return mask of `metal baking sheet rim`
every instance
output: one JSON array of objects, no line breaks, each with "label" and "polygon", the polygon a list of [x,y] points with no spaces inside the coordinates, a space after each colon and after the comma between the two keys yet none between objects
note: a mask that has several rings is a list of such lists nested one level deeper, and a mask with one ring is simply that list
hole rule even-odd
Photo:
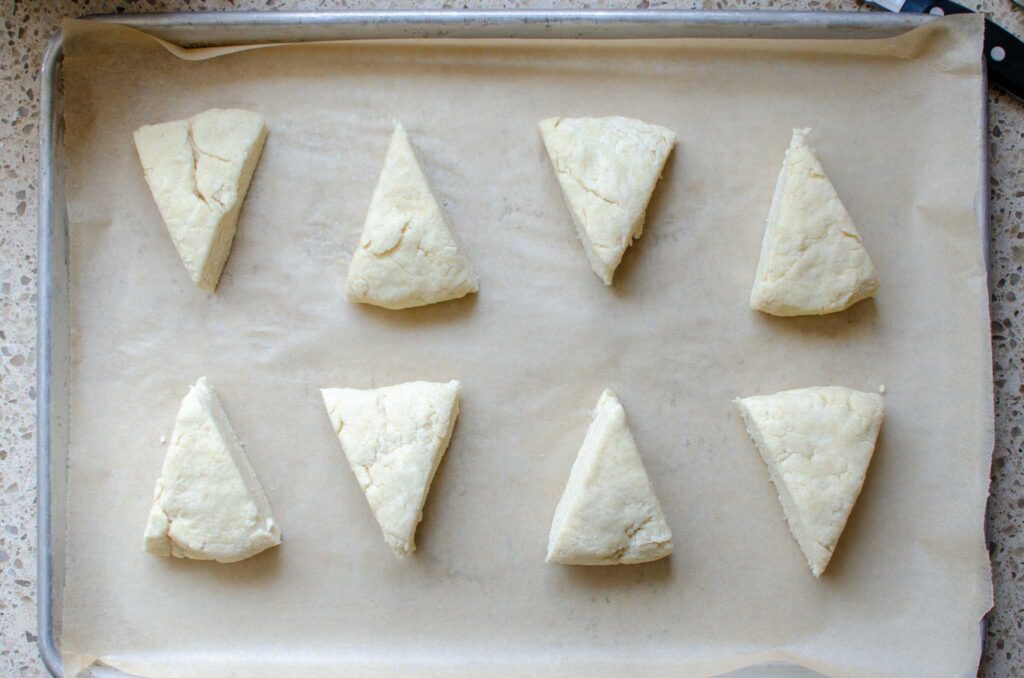
[{"label": "metal baking sheet rim", "polygon": [[[129,15],[95,15],[86,19],[126,25],[183,46],[359,39],[417,38],[571,38],[706,37],[807,39],[846,37],[852,39],[884,38],[902,34],[932,19],[926,15],[915,15],[845,12],[654,10],[573,10],[413,11],[148,13]],[[63,539],[56,541],[55,520],[63,528],[63,515],[53,511],[55,475],[58,479],[58,506],[62,506],[66,479],[66,461],[54,469],[54,444],[66,445],[68,430],[68,238],[62,167],[63,125],[60,71],[64,38],[60,32],[51,39],[44,54],[41,71],[38,212],[37,407],[37,580],[38,644],[42,660],[52,676],[65,677],[58,642],[58,616],[54,606],[57,588],[63,584]],[[985,258],[989,264],[989,166],[987,148],[984,144],[976,203]],[[780,664],[748,668],[728,674],[734,678],[795,678],[821,675],[796,666]],[[115,677],[128,675],[110,667],[96,666],[88,672],[93,676]],[[980,127],[987,132],[987,96],[983,90]],[[980,631],[984,647],[987,619],[982,620]]]}]

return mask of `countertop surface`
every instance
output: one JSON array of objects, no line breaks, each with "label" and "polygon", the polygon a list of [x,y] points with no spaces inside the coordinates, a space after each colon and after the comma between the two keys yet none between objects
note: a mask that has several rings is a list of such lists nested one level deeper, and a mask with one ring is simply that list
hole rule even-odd
[{"label": "countertop surface", "polygon": [[[45,676],[36,641],[35,377],[36,345],[36,194],[38,163],[39,72],[43,48],[63,17],[95,13],[186,10],[471,8],[480,9],[561,7],[570,8],[625,9],[648,8],[870,10],[854,0],[706,0],[702,3],[653,0],[570,1],[443,0],[350,0],[157,0],[131,1],[45,0],[40,2],[0,1],[5,38],[0,43],[0,309],[0,675]],[[1024,483],[1022,408],[1024,404],[1024,287],[1024,104],[994,89],[990,92],[991,232],[991,317],[995,384],[996,432],[989,511],[989,535],[996,603],[989,619],[986,648],[979,676],[1024,675]],[[1005,0],[964,3],[987,12],[1006,28],[1024,37],[1024,10]]]}]

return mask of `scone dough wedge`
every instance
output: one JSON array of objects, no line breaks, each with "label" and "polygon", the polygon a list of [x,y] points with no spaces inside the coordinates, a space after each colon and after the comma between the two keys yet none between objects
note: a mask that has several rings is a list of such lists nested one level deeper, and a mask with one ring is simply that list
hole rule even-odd
[{"label": "scone dough wedge", "polygon": [[365,495],[387,543],[398,557],[404,557],[415,551],[415,531],[422,517],[422,510],[434,475],[448,446],[459,411],[458,393],[459,382],[438,383],[418,381],[369,390],[342,388],[322,389],[321,393],[331,422],[352,470]]},{"label": "scone dough wedge", "polygon": [[267,133],[263,118],[257,113],[235,109],[210,109],[189,119],[144,126],[134,132],[135,145],[155,202],[181,259],[195,284],[202,288],[212,290],[216,288],[232,245],[239,213],[261,154]]},{"label": "scone dough wedge", "polygon": [[663,127],[624,117],[584,118],[555,118],[542,119],[539,125],[544,144],[557,177],[579,238],[593,270],[607,286],[612,284],[614,274],[627,247],[642,234],[646,210],[665,163],[677,140],[676,133]]},{"label": "scone dough wedge", "polygon": [[819,577],[826,568],[861,490],[883,418],[883,398],[878,394],[862,392],[843,387],[830,386],[789,390],[772,395],[741,398],[735,402],[767,467],[791,531],[803,552],[814,575]]},{"label": "scone dough wedge", "polygon": [[623,407],[612,390],[605,390],[598,401],[591,424],[571,470],[570,476],[552,522],[547,555],[547,562],[575,565],[606,565],[642,563],[663,558],[673,551],[672,534],[646,472],[628,425]]},{"label": "scone dough wedge", "polygon": [[820,315],[841,311],[864,299],[875,296],[879,286],[875,269],[853,221],[806,139],[810,129],[795,129],[776,184],[763,239],[761,252],[750,300],[753,309],[777,316]]},{"label": "scone dough wedge", "polygon": [[457,244],[445,215],[420,167],[406,131],[400,123],[396,123],[377,185],[373,194],[359,245],[353,254],[347,277],[347,297],[354,302],[375,305],[390,309],[403,309],[459,298],[478,290],[478,282],[467,258]]},{"label": "scone dough wedge", "polygon": [[280,531],[266,496],[219,401],[205,378],[200,378],[181,403],[160,477],[156,484],[153,503],[144,535],[144,550],[158,555],[226,562],[243,560],[280,543]]}]

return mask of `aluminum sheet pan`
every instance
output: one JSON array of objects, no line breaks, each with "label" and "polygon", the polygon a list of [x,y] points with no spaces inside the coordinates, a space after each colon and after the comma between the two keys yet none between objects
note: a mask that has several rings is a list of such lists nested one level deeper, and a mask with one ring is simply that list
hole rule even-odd
[{"label": "aluminum sheet pan", "polygon": [[[178,14],[99,17],[95,20],[123,23],[184,46],[385,38],[452,37],[479,38],[495,37],[606,38],[677,37],[869,38],[894,37],[930,19],[926,17],[881,14],[845,13],[663,11],[659,12],[407,12]],[[55,675],[63,675],[58,651],[64,552],[64,522],[63,515],[68,435],[68,246],[62,159],[62,101],[60,87],[61,36],[56,37],[48,50],[43,68],[40,188],[39,401],[39,581],[40,643],[45,663]],[[987,171],[979,179],[979,196],[986,196]],[[807,675],[804,670],[796,669],[790,675]],[[779,670],[764,668],[762,675]],[[978,210],[984,214],[984,200]]]}]

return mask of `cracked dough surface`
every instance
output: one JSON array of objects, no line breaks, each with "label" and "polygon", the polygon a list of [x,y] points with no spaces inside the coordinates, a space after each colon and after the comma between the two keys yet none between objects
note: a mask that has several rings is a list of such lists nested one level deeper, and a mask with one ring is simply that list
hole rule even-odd
[{"label": "cracked dough surface", "polygon": [[777,491],[788,523],[815,576],[820,576],[827,566],[862,487],[883,417],[884,404],[881,395],[831,386],[789,390],[772,395],[741,398],[735,402],[764,461]]},{"label": "cracked dough surface", "polygon": [[227,562],[242,560],[280,543],[280,532],[264,492],[215,394],[205,378],[200,378],[181,403],[160,477],[156,482],[153,504],[144,535],[144,549],[157,555]]},{"label": "cracked dough surface", "polygon": [[874,296],[879,286],[874,267],[853,221],[806,139],[809,129],[794,129],[777,182],[767,222],[750,303],[753,309],[779,316],[818,315],[841,311],[864,299]]},{"label": "cracked dough surface", "polygon": [[230,251],[239,213],[261,153],[268,130],[260,114],[236,109],[210,109],[189,119],[144,126],[134,132],[135,145],[155,202],[181,259],[194,283],[202,288],[215,290]]},{"label": "cracked dough surface", "polygon": [[447,383],[413,382],[369,390],[342,388],[322,389],[321,394],[330,419],[351,468],[389,545],[397,556],[404,557],[415,551],[415,531],[422,517],[422,510],[434,475],[448,446],[459,410],[458,397],[459,382],[453,380]]},{"label": "cracked dough surface", "polygon": [[666,128],[623,117],[585,118],[555,118],[543,119],[539,124],[543,140],[586,255],[595,273],[608,285],[612,284],[613,277],[627,247],[642,234],[647,206],[666,161],[676,142],[676,134]]},{"label": "cracked dough surface", "polygon": [[623,407],[612,390],[604,390],[597,404],[591,424],[571,470],[567,485],[556,509],[550,532],[547,558],[549,562],[578,565],[608,565],[641,563],[663,558],[673,551],[672,534],[646,472],[628,425]]},{"label": "cracked dough surface", "polygon": [[459,298],[478,290],[478,282],[468,260],[457,244],[441,207],[434,195],[419,164],[406,132],[400,123],[396,123],[377,185],[373,194],[359,245],[354,251],[347,275],[347,296],[351,301],[395,309],[414,307]]}]

